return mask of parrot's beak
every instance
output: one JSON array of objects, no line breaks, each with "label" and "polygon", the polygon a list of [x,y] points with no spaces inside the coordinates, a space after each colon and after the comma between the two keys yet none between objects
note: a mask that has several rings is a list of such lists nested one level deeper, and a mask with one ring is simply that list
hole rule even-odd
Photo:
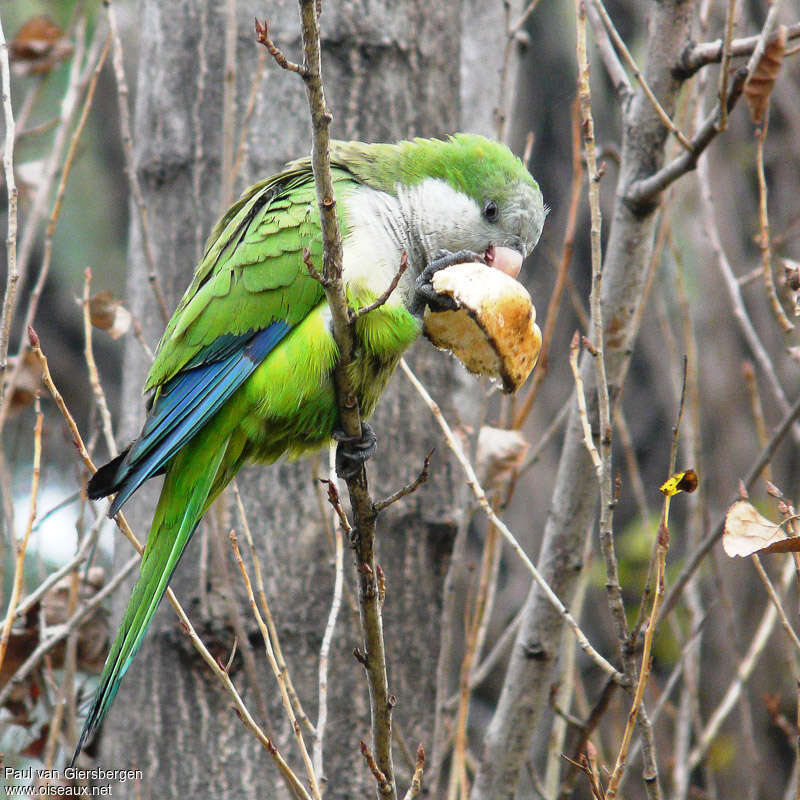
[{"label": "parrot's beak", "polygon": [[490,245],[487,249],[484,255],[486,265],[496,268],[513,278],[517,277],[521,269],[523,258],[522,254],[517,250],[507,247]]}]

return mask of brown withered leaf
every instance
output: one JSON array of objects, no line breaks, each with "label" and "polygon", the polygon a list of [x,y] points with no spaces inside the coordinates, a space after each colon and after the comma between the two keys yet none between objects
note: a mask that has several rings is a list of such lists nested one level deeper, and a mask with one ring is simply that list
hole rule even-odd
[{"label": "brown withered leaf", "polygon": [[23,24],[9,46],[9,55],[16,74],[27,75],[48,73],[61,61],[69,57],[73,51],[73,44],[67,39],[63,30],[53,22],[51,18],[45,15],[33,17]]},{"label": "brown withered leaf", "polygon": [[[27,350],[23,357],[23,362],[16,381],[9,408],[10,414],[13,415],[32,404],[35,397],[42,385],[42,375],[40,363],[34,353]],[[6,377],[11,375],[20,356],[8,357],[9,368]]]},{"label": "brown withered leaf", "polygon": [[744,93],[752,121],[757,124],[761,123],[769,105],[769,100],[779,73],[781,69],[787,41],[787,28],[782,25],[777,28],[775,36],[768,42],[761,58],[752,74],[745,84]]},{"label": "brown withered leaf", "polygon": [[132,316],[119,299],[114,298],[110,291],[104,290],[93,296],[89,302],[90,319],[93,326],[105,331],[115,340],[126,333],[131,328]]},{"label": "brown withered leaf", "polygon": [[483,426],[479,431],[476,459],[476,471],[482,486],[486,489],[498,488],[501,484],[509,478],[513,469],[519,466],[529,447],[529,443],[519,431],[503,429],[490,426]]},{"label": "brown withered leaf", "polygon": [[731,557],[739,556],[744,557],[755,553],[800,552],[800,537],[789,537],[783,527],[761,515],[748,500],[737,500],[729,508],[726,516],[723,534],[723,546],[727,555]]}]

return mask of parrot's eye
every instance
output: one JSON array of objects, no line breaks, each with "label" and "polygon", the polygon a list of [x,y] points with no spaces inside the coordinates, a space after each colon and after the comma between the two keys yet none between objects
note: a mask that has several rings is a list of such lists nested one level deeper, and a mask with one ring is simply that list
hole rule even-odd
[{"label": "parrot's eye", "polygon": [[499,215],[499,210],[497,204],[494,200],[489,200],[485,202],[483,209],[483,216],[490,222],[497,222]]}]

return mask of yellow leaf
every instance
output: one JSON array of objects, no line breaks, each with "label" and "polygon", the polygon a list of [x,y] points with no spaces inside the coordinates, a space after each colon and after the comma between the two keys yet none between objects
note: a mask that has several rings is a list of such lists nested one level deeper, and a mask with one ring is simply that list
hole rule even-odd
[{"label": "yellow leaf", "polygon": [[660,491],[666,496],[671,497],[683,491],[690,493],[694,492],[697,488],[699,482],[699,478],[694,470],[690,469],[685,471],[675,473],[660,487]]}]

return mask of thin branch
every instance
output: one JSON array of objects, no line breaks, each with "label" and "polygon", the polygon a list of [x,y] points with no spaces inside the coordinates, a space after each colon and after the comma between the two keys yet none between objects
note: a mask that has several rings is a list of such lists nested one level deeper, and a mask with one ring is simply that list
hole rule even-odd
[{"label": "thin branch", "polygon": [[737,0],[728,0],[726,11],[726,16],[721,58],[721,66],[719,74],[719,84],[718,95],[720,122],[720,129],[725,130],[727,126],[727,100],[730,64],[731,56],[730,47],[736,20],[735,15]]},{"label": "thin branch", "polygon": [[656,97],[635,62],[624,41],[617,31],[601,0],[591,0],[592,4],[596,8],[602,19],[617,48],[622,55],[663,124],[669,131],[673,133],[681,144],[688,152],[692,153],[692,145],[682,132],[676,126]]},{"label": "thin branch", "polygon": [[767,186],[764,165],[764,147],[768,129],[769,107],[764,112],[763,121],[756,138],[756,169],[759,197],[759,229],[758,244],[761,255],[763,280],[768,302],[780,326],[785,333],[792,331],[794,327],[793,323],[789,320],[778,298],[774,282],[771,253],[770,232],[767,197]]},{"label": "thin branch", "polygon": [[88,535],[84,537],[76,554],[72,559],[57,570],[51,573],[28,595],[19,603],[16,613],[16,617],[22,617],[31,608],[63,577],[72,571],[86,559],[94,546],[105,518],[100,515],[92,527]]},{"label": "thin branch", "polygon": [[296,73],[305,80],[309,78],[309,69],[305,66],[289,61],[274,43],[269,35],[268,22],[265,20],[261,23],[256,17],[255,24],[255,28],[258,42],[264,46],[276,62],[282,69]]},{"label": "thin branch", "polygon": [[404,359],[400,359],[400,367],[428,406],[443,432],[447,444],[461,465],[466,475],[466,479],[482,510],[503,536],[531,574],[545,596],[572,630],[580,646],[598,667],[622,684],[626,683],[625,676],[614,667],[592,646],[574,618],[550,587],[507,527],[492,509],[471,465],[465,456],[459,443],[437,405],[406,363]]},{"label": "thin branch", "polygon": [[[722,39],[718,39],[712,42],[698,43],[687,49],[675,71],[677,77],[685,79],[690,77],[698,70],[707,65],[720,62],[723,56],[724,44]],[[730,44],[729,52],[732,57],[739,57],[748,56],[752,54],[762,38],[761,34],[733,40]],[[800,21],[787,27],[787,41],[800,38]]]},{"label": "thin branch", "polygon": [[148,272],[148,278],[162,319],[165,325],[169,320],[169,314],[156,264],[147,218],[147,210],[134,164],[129,103],[129,91],[124,69],[122,45],[114,6],[110,0],[104,0],[112,38],[113,50],[112,60],[117,87],[117,92],[121,138],[125,160],[125,169],[138,215]]},{"label": "thin branch", "polygon": [[585,444],[599,481],[602,477],[603,465],[597,449],[593,441],[591,426],[588,417],[587,407],[583,381],[578,365],[579,340],[580,342],[579,332],[576,330],[571,341],[569,363],[573,373],[575,383],[577,407]]},{"label": "thin branch", "polygon": [[31,674],[47,653],[63,641],[97,608],[112,594],[140,562],[140,555],[134,555],[128,560],[114,577],[84,604],[78,607],[74,613],[61,625],[51,627],[47,637],[39,643],[34,651],[16,671],[13,676],[0,692],[0,708],[4,705],[16,687]]},{"label": "thin branch", "polygon": [[90,286],[92,275],[91,271],[88,267],[85,272],[83,299],[83,316],[85,345],[84,354],[88,369],[90,383],[101,418],[105,442],[109,453],[114,458],[117,454],[117,449],[112,428],[111,416],[103,389],[100,381],[92,345],[92,326],[90,314]]},{"label": "thin branch", "polygon": [[403,800],[414,800],[422,795],[422,780],[425,761],[425,753],[422,743],[417,748],[416,762],[412,780],[408,790]]},{"label": "thin branch", "polygon": [[[324,775],[323,764],[323,744],[327,720],[328,670],[330,648],[341,603],[343,583],[343,543],[342,526],[334,520],[333,524],[335,548],[334,570],[335,574],[333,598],[320,649],[318,673],[318,714],[313,747],[313,761],[316,774],[322,779]],[[335,450],[332,446],[329,450],[329,487],[336,487],[335,459],[334,454]]]},{"label": "thin branch", "polygon": [[[672,611],[687,583],[709,551],[722,535],[724,528],[724,514],[711,531],[701,542],[689,558],[673,584],[664,602],[661,614],[663,618]],[[742,482],[749,491],[765,465],[769,463],[777,447],[790,430],[793,424],[800,416],[800,396],[784,416],[776,429],[767,445],[761,451]]]},{"label": "thin branch", "polygon": [[724,250],[716,223],[710,178],[710,173],[707,159],[702,159],[698,165],[698,180],[700,184],[701,207],[705,223],[705,229],[716,258],[716,262],[729,297],[733,314],[757,364],[766,378],[771,391],[781,411],[785,414],[789,409],[789,404],[771,359],[758,334],[749,316],[742,297],[740,288]]},{"label": "thin branch", "polygon": [[3,154],[3,164],[8,202],[8,216],[6,240],[7,274],[6,286],[0,322],[0,409],[4,405],[6,386],[6,374],[11,322],[16,303],[16,294],[20,276],[17,261],[17,215],[18,193],[14,173],[14,160],[15,124],[11,99],[11,91],[8,46],[0,19],[0,76],[2,80],[2,100],[5,123],[5,138]]},{"label": "thin branch", "polygon": [[587,16],[591,25],[595,44],[620,102],[623,108],[633,95],[633,90],[624,68],[618,57],[599,12],[594,2],[590,2],[585,6]]},{"label": "thin branch", "polygon": [[769,597],[775,607],[782,625],[789,639],[795,647],[800,653],[800,639],[794,630],[782,606],[780,598],[772,582],[764,569],[760,559],[757,554],[752,554],[751,560],[761,581],[762,581]]},{"label": "thin branch", "polygon": [[236,0],[225,0],[224,47],[224,60],[222,125],[221,182],[221,211],[227,209],[233,201],[234,181],[234,130],[236,119],[237,33],[237,17]]},{"label": "thin branch", "polygon": [[401,253],[401,260],[400,265],[392,280],[386,290],[373,302],[354,311],[350,310],[350,321],[354,322],[363,316],[385,304],[397,286],[402,276],[408,268],[408,261],[406,252]]},{"label": "thin branch", "polygon": [[[221,682],[232,698],[241,722],[253,733],[262,745],[271,755],[284,779],[303,800],[311,800],[311,796],[285,761],[275,746],[252,717],[226,671],[204,645],[171,589],[167,587],[166,596],[179,618],[182,628],[204,660]],[[97,470],[86,449],[76,424],[50,374],[47,359],[41,350],[38,337],[33,329],[29,328],[30,344],[42,367],[43,382],[55,401],[70,431],[80,458],[92,474]],[[74,615],[74,624],[78,624],[89,611],[101,603],[119,584],[136,565],[145,550],[129,526],[122,512],[118,512],[114,519],[123,534],[139,553],[131,559],[120,574],[93,597],[91,601]],[[15,673],[15,677],[0,693],[0,707],[5,702],[18,678],[22,680],[21,669]],[[38,653],[39,647],[25,663],[31,662],[28,672],[35,666],[34,656]],[[68,629],[59,641],[69,634]]]},{"label": "thin branch", "polygon": [[278,683],[284,708],[291,724],[302,758],[311,787],[313,797],[320,800],[321,796],[317,778],[312,761],[305,744],[300,725],[295,716],[294,709],[285,685],[284,675],[277,663],[267,627],[260,613],[248,573],[240,552],[235,532],[232,528],[230,532],[230,538],[235,560],[242,575],[252,612],[256,620],[264,642],[266,655]]},{"label": "thin branch", "polygon": [[542,341],[538,363],[526,395],[514,417],[512,427],[516,429],[520,429],[530,413],[541,385],[549,371],[549,355],[557,318],[566,285],[569,268],[572,258],[584,176],[578,100],[572,106],[572,178],[569,204],[560,260],[552,293],[549,300],[542,332]]},{"label": "thin branch", "polygon": [[400,489],[385,499],[375,503],[375,512],[379,513],[391,505],[403,498],[411,494],[418,489],[420,485],[427,481],[429,474],[430,463],[434,450],[432,450],[426,455],[422,469],[416,478],[410,483]]},{"label": "thin branch", "polygon": [[[77,125],[70,139],[55,197],[45,232],[42,263],[36,281],[29,298],[22,329],[26,330],[34,321],[43,289],[49,273],[52,260],[53,239],[61,211],[67,183],[76,154],[79,141],[85,127],[91,107],[100,72],[108,50],[108,40],[104,45],[99,38],[94,41],[87,59],[91,75],[85,99]],[[25,346],[20,346],[18,358],[7,380],[6,395],[0,408],[0,429],[3,428],[8,416],[13,391],[24,363]],[[83,81],[76,68],[74,92],[70,91],[68,95],[75,94],[75,100],[68,104],[65,96],[64,104],[69,109],[62,124],[66,126],[72,114],[77,97],[79,87]],[[33,211],[28,217],[28,225],[33,226],[38,220],[31,217],[38,207],[35,202]],[[28,228],[26,228],[22,251],[29,238]],[[53,179],[55,176],[55,163],[52,163]],[[57,139],[66,131],[62,129]]]},{"label": "thin branch", "polygon": [[[764,649],[779,616],[776,607],[770,600],[764,613],[746,654],[737,666],[736,676],[718,705],[709,718],[688,758],[689,769],[693,770],[699,765],[717,734],[722,724],[736,704]],[[794,565],[791,559],[787,559],[780,579],[784,587],[788,586],[794,573]]]},{"label": "thin branch", "polygon": [[41,444],[43,419],[38,398],[36,404],[36,418],[34,430],[33,460],[30,497],[30,508],[28,520],[25,531],[21,539],[15,542],[16,555],[13,582],[7,610],[0,638],[0,669],[2,666],[10,638],[12,625],[23,587],[24,569],[24,561],[31,532],[35,521],[39,486],[41,459]]},{"label": "thin branch", "polygon": [[241,523],[254,565],[257,592],[262,611],[267,625],[276,660],[286,686],[287,691],[296,711],[298,719],[309,731],[312,735],[316,735],[315,729],[303,707],[293,683],[280,643],[277,629],[267,599],[263,581],[263,575],[260,560],[256,549],[240,492],[237,483],[233,481],[233,490]]}]

